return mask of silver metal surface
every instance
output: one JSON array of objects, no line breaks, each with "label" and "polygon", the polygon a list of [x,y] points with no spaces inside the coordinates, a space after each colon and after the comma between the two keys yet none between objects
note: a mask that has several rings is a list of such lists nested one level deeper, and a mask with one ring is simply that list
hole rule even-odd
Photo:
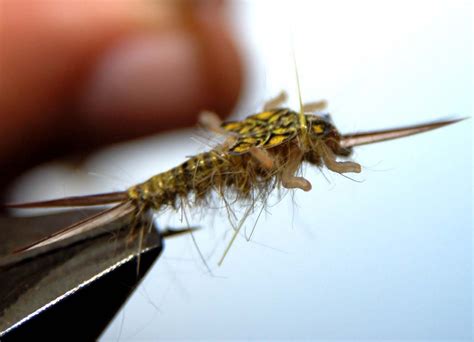
[{"label": "silver metal surface", "polygon": [[131,214],[120,217],[96,229],[82,239],[77,238],[46,246],[34,250],[12,255],[12,251],[33,242],[39,238],[57,231],[74,222],[97,212],[96,210],[78,210],[43,216],[19,218],[0,217],[0,228],[2,232],[2,241],[0,245],[0,337],[6,333],[51,307],[131,260],[137,255],[153,248],[161,248],[161,238],[156,229],[151,229],[151,216],[144,216],[140,225],[148,230],[143,243],[140,247],[138,239],[132,237],[130,227],[132,218]]}]

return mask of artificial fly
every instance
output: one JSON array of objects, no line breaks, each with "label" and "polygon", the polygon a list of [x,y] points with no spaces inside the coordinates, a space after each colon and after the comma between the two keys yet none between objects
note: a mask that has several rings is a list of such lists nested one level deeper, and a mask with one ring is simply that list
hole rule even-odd
[{"label": "artificial fly", "polygon": [[[195,206],[206,206],[214,193],[221,197],[225,203],[240,203],[248,207],[247,214],[257,201],[263,201],[273,190],[288,189],[300,189],[304,191],[310,191],[312,187],[310,181],[297,175],[305,162],[319,168],[325,167],[336,173],[361,173],[361,166],[356,162],[349,160],[353,147],[401,138],[428,131],[458,122],[464,119],[443,120],[399,128],[358,133],[340,134],[328,114],[321,114],[327,104],[323,101],[302,105],[299,112],[281,106],[286,99],[286,94],[282,92],[279,96],[267,102],[262,112],[249,116],[241,121],[221,122],[216,114],[209,112],[201,113],[200,124],[205,128],[224,137],[224,141],[208,151],[188,158],[185,162],[167,171],[157,174],[144,182],[133,186],[125,191],[83,196],[72,197],[36,202],[5,205],[9,208],[31,208],[92,206],[118,204],[17,251],[21,252],[44,246],[94,228],[119,216],[132,213],[137,216],[149,210],[159,213],[166,209],[185,210],[184,205]],[[243,220],[234,229],[234,235],[219,263],[220,265],[242,226]]]}]

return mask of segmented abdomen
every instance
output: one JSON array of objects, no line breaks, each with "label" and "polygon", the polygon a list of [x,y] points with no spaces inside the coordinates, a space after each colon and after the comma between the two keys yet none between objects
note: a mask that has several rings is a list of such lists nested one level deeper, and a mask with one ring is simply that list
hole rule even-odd
[{"label": "segmented abdomen", "polygon": [[231,191],[241,198],[249,197],[252,190],[252,184],[260,174],[258,165],[253,161],[249,155],[232,155],[216,150],[212,150],[195,156],[178,166],[155,176],[144,182],[133,187],[128,190],[129,197],[143,206],[157,210],[168,206],[179,208],[184,201],[193,205],[199,205],[199,202],[207,199],[212,189],[221,194]]}]

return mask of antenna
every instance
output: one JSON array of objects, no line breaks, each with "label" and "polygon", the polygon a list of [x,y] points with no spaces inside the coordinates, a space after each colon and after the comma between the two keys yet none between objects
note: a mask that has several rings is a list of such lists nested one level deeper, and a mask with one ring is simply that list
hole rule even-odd
[{"label": "antenna", "polygon": [[293,39],[291,39],[291,43],[292,53],[294,68],[296,79],[298,96],[300,108],[300,114],[303,115],[304,113],[302,98],[301,90],[300,86],[300,82],[297,64],[296,57],[295,49],[294,47],[294,43]]}]

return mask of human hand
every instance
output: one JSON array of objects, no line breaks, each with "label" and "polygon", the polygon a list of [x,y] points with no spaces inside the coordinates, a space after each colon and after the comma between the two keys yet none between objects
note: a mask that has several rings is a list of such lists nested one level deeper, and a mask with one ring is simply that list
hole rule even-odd
[{"label": "human hand", "polygon": [[128,0],[109,1],[25,0],[3,0],[0,11],[0,165],[2,172],[0,187],[27,168],[58,155],[87,150],[100,145],[156,132],[166,129],[194,124],[199,111],[203,109],[213,110],[222,115],[227,114],[236,102],[241,82],[241,67],[237,51],[222,14],[222,6],[213,2]]}]

